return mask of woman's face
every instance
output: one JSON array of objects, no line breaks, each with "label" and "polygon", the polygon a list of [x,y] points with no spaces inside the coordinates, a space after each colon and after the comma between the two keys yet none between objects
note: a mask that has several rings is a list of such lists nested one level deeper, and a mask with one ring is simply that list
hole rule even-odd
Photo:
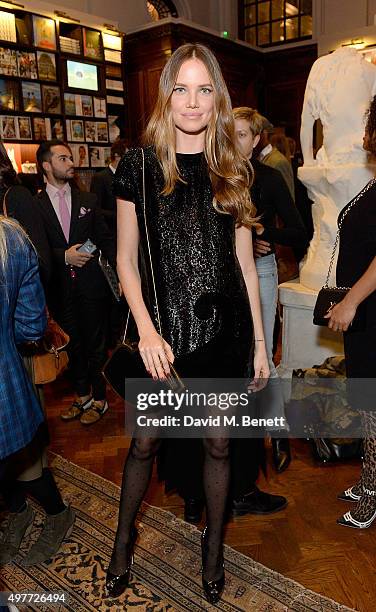
[{"label": "woman's face", "polygon": [[250,158],[252,155],[254,147],[258,144],[260,137],[258,136],[254,137],[252,132],[250,128],[250,123],[245,119],[235,119],[235,132],[237,145],[240,150],[245,157]]},{"label": "woman's face", "polygon": [[179,71],[176,83],[171,98],[171,110],[174,123],[177,129],[188,134],[198,134],[204,131],[208,125],[212,116],[214,108],[215,94],[208,72],[202,61],[196,58],[191,58],[183,63]]}]

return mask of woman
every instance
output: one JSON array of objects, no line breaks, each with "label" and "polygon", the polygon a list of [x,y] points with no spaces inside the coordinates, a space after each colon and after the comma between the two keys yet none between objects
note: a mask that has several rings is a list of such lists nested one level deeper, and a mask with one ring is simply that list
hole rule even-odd
[{"label": "woman", "polygon": [[[363,448],[364,455],[360,481],[339,495],[339,499],[355,502],[354,508],[336,521],[341,525],[361,529],[369,527],[376,517],[376,471],[375,467],[376,447],[376,426],[374,382],[376,375],[376,211],[375,203],[376,192],[376,180],[372,179],[365,187],[360,194],[341,211],[338,220],[340,230],[339,239],[339,250],[336,273],[338,286],[351,287],[345,298],[331,309],[327,315],[329,328],[343,333],[350,405],[359,410],[365,438]],[[363,145],[373,158],[376,156],[376,96],[370,104]]]},{"label": "woman", "polygon": [[[52,473],[48,467],[45,451],[49,436],[44,422],[30,443],[18,452],[12,451],[7,463],[6,477],[1,486],[3,495],[10,514],[7,527],[4,529],[0,543],[0,564],[10,563],[17,554],[27,528],[32,522],[34,517],[33,512],[26,499],[31,496],[39,502],[46,514],[46,521],[41,533],[23,561],[24,565],[33,565],[47,560],[56,554],[66,534],[73,524],[74,514],[70,507],[63,502]],[[30,304],[35,308],[39,305],[45,309],[44,293],[39,278],[36,254],[24,231],[10,217],[15,218],[34,241],[39,255],[39,270],[45,285],[49,276],[49,249],[37,209],[31,196],[27,189],[19,184],[15,172],[2,143],[0,143],[0,200],[2,204],[2,213],[8,215],[8,219],[0,215],[3,231],[3,241],[4,249],[1,254],[2,265],[5,271],[9,256],[17,246],[16,258],[22,257],[22,253],[30,251],[30,258],[35,264],[33,271],[35,287],[35,303]],[[22,365],[13,345],[9,352],[3,352],[0,372],[14,371],[14,386],[19,375],[19,370]],[[5,384],[9,397],[8,401],[4,401],[3,419],[13,404],[11,387],[6,384],[5,377],[0,375],[0,387]],[[34,387],[31,405],[33,410],[38,402],[43,405],[42,387]],[[9,309],[8,318],[2,316],[2,323],[7,326],[7,342],[13,344],[10,334],[13,324],[8,320],[12,313]],[[13,236],[14,249],[8,249],[5,232],[7,228]],[[20,312],[23,307],[28,316],[27,302],[20,292]],[[24,357],[24,364],[31,375],[30,358]],[[27,406],[28,398],[21,394],[20,400]],[[35,338],[16,339],[18,344]],[[21,381],[26,374],[22,369]],[[26,416],[25,422],[31,417]]]},{"label": "woman", "polygon": [[[156,379],[165,379],[173,362],[181,376],[245,377],[252,343],[252,311],[255,339],[254,374],[257,380],[269,376],[260,309],[257,276],[253,259],[250,227],[253,223],[249,191],[248,168],[234,144],[234,127],[229,96],[217,60],[205,46],[188,43],[176,50],[162,72],[156,106],[146,131],[145,174],[148,228],[164,339],[160,337],[145,305],[138,266],[138,246],[148,249],[143,218],[142,153],[138,148],[128,152],[120,163],[115,176],[114,191],[118,198],[118,270],[122,287],[136,323],[140,339],[139,348],[146,370]],[[110,596],[119,596],[128,585],[134,545],[137,535],[134,520],[149,483],[153,462],[159,443],[156,439],[140,439],[136,431],[124,469],[118,526],[114,548],[107,576],[107,589]],[[208,602],[217,603],[224,587],[223,550],[223,524],[229,481],[229,444],[226,438],[204,440],[205,456],[203,472],[207,517],[207,525],[202,538],[203,559],[202,582]]]},{"label": "woman", "polygon": [[[275,381],[268,385],[264,398],[273,394],[268,403],[274,414],[279,416],[284,414],[284,404],[282,394],[278,384],[278,375],[273,360],[273,335],[278,299],[278,272],[275,254],[275,244],[293,247],[304,247],[307,239],[303,223],[284,179],[279,171],[252,158],[253,151],[258,145],[264,124],[262,116],[255,110],[248,107],[234,108],[236,137],[240,149],[247,159],[251,159],[254,172],[254,180],[251,190],[252,200],[260,217],[259,222],[255,228],[254,252],[259,282],[266,346],[271,376]],[[281,472],[288,467],[290,460],[289,439],[273,437],[273,459],[277,471]],[[282,221],[282,227],[277,227],[277,218]]]}]

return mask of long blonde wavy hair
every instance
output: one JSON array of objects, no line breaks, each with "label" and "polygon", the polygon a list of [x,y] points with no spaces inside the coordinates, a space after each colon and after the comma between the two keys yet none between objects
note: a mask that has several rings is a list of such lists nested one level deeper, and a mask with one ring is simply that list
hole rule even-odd
[{"label": "long blonde wavy hair", "polygon": [[230,97],[217,60],[211,51],[203,45],[196,43],[188,43],[178,48],[169,59],[164,68],[160,78],[157,102],[145,132],[144,141],[146,145],[153,145],[162,168],[165,184],[161,194],[166,195],[172,193],[178,181],[184,182],[179,173],[176,157],[176,129],[173,121],[170,101],[182,64],[189,59],[195,58],[202,61],[207,70],[214,89],[214,111],[205,133],[204,153],[207,163],[214,196],[213,205],[218,212],[233,215],[238,226],[243,225],[250,228],[254,225],[254,216],[255,210],[251,202],[249,190],[253,179],[252,167],[236,147],[234,122]]},{"label": "long blonde wavy hair", "polygon": [[8,245],[7,240],[7,236],[8,230],[14,233],[20,245],[30,241],[26,233],[23,229],[17,222],[12,219],[0,214],[0,277],[5,275],[5,271],[9,255]]}]

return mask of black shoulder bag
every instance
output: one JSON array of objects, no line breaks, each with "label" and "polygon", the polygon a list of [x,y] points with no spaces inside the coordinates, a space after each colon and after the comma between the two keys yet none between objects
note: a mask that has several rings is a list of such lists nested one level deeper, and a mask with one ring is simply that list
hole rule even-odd
[{"label": "black shoulder bag", "polygon": [[[329,319],[325,317],[335,305],[342,301],[350,290],[350,287],[345,287],[329,286],[330,279],[334,262],[336,250],[339,242],[340,232],[344,218],[367,191],[371,187],[375,184],[376,179],[372,179],[353,200],[345,210],[339,221],[335,242],[330,262],[325,284],[321,289],[318,294],[313,314],[313,324],[321,326],[328,326]],[[357,311],[351,326],[351,331],[361,331],[365,329],[365,312],[361,304],[357,309]]]},{"label": "black shoulder bag", "polygon": [[[138,349],[138,342],[130,340],[127,336],[129,326],[130,314],[129,308],[122,342],[116,348],[104,366],[102,373],[108,383],[119,396],[125,399],[125,380],[130,379],[145,378],[146,374],[145,366]],[[143,209],[147,246],[151,273],[155,306],[157,327],[159,335],[163,338],[157,295],[151,252],[147,222],[146,211],[145,167],[145,160],[143,148],[141,150],[142,155]],[[170,373],[165,382],[174,392],[184,391],[185,387],[183,382],[180,378],[172,364],[170,364]]]}]

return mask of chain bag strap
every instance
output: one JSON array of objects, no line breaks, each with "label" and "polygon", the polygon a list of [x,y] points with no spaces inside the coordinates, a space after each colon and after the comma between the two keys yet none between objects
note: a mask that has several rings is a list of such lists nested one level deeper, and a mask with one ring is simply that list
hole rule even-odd
[{"label": "chain bag strap", "polygon": [[[330,279],[332,272],[337,248],[339,243],[340,233],[344,219],[350,211],[370,188],[376,183],[376,179],[372,178],[367,184],[353,200],[349,204],[341,216],[338,223],[338,228],[332,253],[325,283],[318,294],[313,314],[313,322],[315,325],[328,326],[329,319],[325,318],[331,308],[342,300],[350,290],[350,287],[345,287],[329,286]],[[358,311],[359,307],[350,329],[360,331],[365,327],[364,316],[363,320]]]},{"label": "chain bag strap", "polygon": [[[102,372],[106,380],[111,386],[116,393],[125,399],[125,379],[134,378],[143,378],[145,375],[145,368],[138,349],[138,343],[127,338],[129,324],[131,311],[128,308],[128,312],[123,336],[121,344],[117,347],[105,365]],[[146,212],[146,193],[145,170],[145,159],[144,150],[141,148],[142,160],[142,185],[143,211],[146,239],[149,262],[151,274],[154,297],[154,305],[157,330],[161,338],[163,337],[154,271]],[[170,368],[170,375],[166,378],[166,382],[172,391],[177,392],[185,391],[185,386],[172,364],[169,364]]]}]

